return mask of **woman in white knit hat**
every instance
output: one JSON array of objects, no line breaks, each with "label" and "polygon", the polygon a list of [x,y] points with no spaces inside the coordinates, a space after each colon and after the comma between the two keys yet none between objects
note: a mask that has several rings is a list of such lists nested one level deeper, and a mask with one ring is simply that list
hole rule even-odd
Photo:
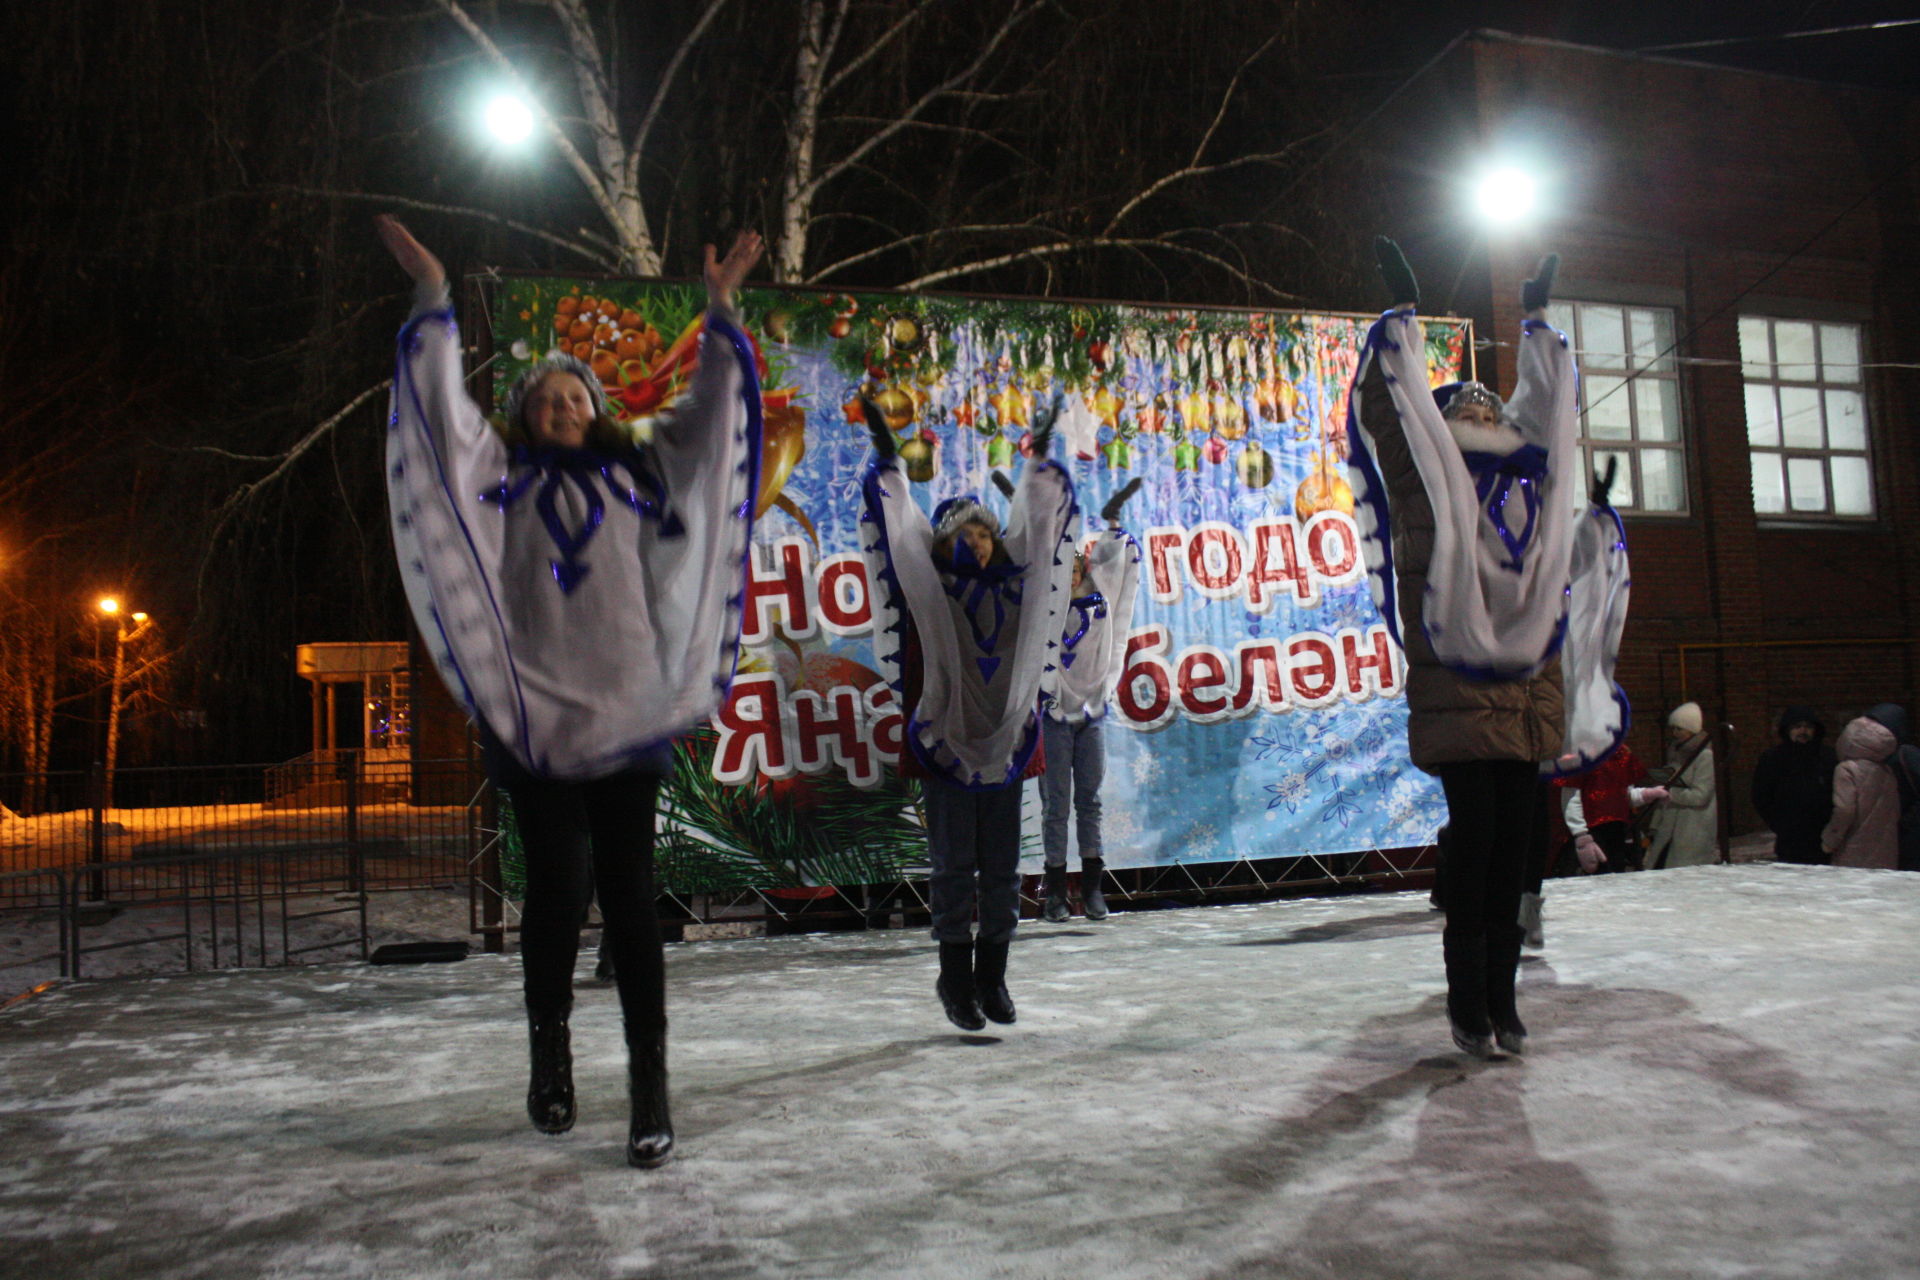
[{"label": "woman in white knit hat", "polygon": [[1676,707],[1668,718],[1668,798],[1656,807],[1649,822],[1650,839],[1644,863],[1649,870],[1720,862],[1715,762],[1700,706],[1692,701]]}]

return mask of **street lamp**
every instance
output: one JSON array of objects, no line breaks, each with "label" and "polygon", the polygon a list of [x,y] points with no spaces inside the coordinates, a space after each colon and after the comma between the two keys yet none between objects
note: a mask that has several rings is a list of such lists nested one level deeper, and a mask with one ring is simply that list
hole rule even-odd
[{"label": "street lamp", "polygon": [[126,672],[126,654],[129,645],[145,636],[154,622],[144,611],[130,614],[131,628],[119,616],[122,606],[115,597],[104,597],[97,602],[99,613],[115,622],[115,645],[112,672],[109,684],[109,705],[105,725],[105,736],[100,756],[102,767],[102,789],[98,807],[103,810],[112,807],[113,783],[117,759],[118,737]]},{"label": "street lamp", "polygon": [[1531,214],[1537,203],[1537,183],[1531,174],[1513,165],[1499,165],[1485,170],[1474,184],[1473,201],[1476,212],[1485,223],[1497,226],[1518,222]]},{"label": "street lamp", "polygon": [[516,93],[503,91],[495,94],[488,100],[483,110],[483,121],[488,134],[499,143],[511,147],[524,145],[534,132],[536,121],[535,113],[525,98]]}]

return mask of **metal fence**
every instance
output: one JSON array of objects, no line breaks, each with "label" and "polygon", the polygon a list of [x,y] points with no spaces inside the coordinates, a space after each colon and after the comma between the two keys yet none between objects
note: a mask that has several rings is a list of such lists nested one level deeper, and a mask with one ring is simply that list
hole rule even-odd
[{"label": "metal fence", "polygon": [[[16,815],[0,821],[0,923],[21,941],[0,958],[0,972],[56,962],[61,976],[82,976],[105,953],[139,946],[147,972],[339,959],[368,953],[367,894],[390,890],[466,887],[469,929],[488,951],[506,950],[519,916],[504,887],[491,793],[473,760],[377,761],[370,771],[355,752],[338,752],[279,765],[120,770],[109,782],[99,771],[0,775],[0,800]],[[1241,901],[1424,883],[1426,850],[1377,851],[1184,864],[1107,872],[1107,896],[1120,909]],[[663,934],[670,938],[918,926],[930,918],[924,878],[906,878],[891,884],[742,889],[721,893],[682,893],[664,885],[660,900]],[[1028,883],[1022,913],[1038,915],[1038,885]]]},{"label": "metal fence", "polygon": [[0,925],[9,934],[0,972],[74,976],[129,967],[104,961],[105,953],[136,949],[141,973],[290,964],[368,955],[367,902],[372,892],[468,886],[488,833],[483,826],[487,798],[480,770],[468,760],[381,762],[374,781],[351,752],[301,763],[297,784],[268,790],[276,766],[127,769],[109,779],[100,771],[0,775],[0,800],[12,814],[0,821]]},{"label": "metal fence", "polygon": [[[16,815],[0,822],[0,873],[86,867],[88,898],[102,898],[104,869],[120,864],[179,865],[192,856],[262,855],[299,877],[305,856],[323,858],[350,850],[358,855],[362,887],[372,889],[421,887],[465,880],[482,840],[483,779],[476,765],[466,760],[415,761],[371,779],[353,752],[327,762],[302,761],[306,782],[269,798],[267,777],[284,765],[119,769],[109,782],[99,771],[0,775],[0,801]],[[0,886],[0,902],[25,890]]]}]

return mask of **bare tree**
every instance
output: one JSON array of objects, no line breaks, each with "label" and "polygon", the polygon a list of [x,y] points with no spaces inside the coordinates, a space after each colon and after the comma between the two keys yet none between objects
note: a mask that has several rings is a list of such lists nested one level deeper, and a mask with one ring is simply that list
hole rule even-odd
[{"label": "bare tree", "polygon": [[[1280,81],[1317,3],[1227,3],[1213,16],[1221,29],[1195,41],[1181,35],[1187,19],[1140,0],[1072,12],[1052,0],[986,0],[960,8],[937,0],[796,0],[775,6],[699,0],[646,13],[582,0],[530,0],[482,16],[460,0],[431,0],[482,64],[522,93],[599,228],[529,221],[522,211],[356,189],[278,185],[280,193],[368,203],[472,220],[556,250],[591,268],[627,274],[661,274],[677,226],[714,233],[702,196],[725,206],[747,196],[768,228],[775,279],[798,283],[872,283],[912,289],[961,282],[1041,293],[1101,276],[1162,281],[1153,291],[1191,300],[1294,301],[1298,293],[1277,283],[1275,267],[1298,259],[1307,236],[1261,212],[1222,217],[1236,202],[1222,187],[1297,163],[1324,131],[1318,120],[1254,97],[1253,80]],[[359,391],[282,451],[228,458],[269,464],[266,474],[235,489],[219,512],[221,525],[242,516],[383,383]],[[743,53],[772,46],[784,20],[791,46],[773,55]],[[1080,294],[1144,292],[1079,285]],[[1234,54],[1222,33],[1249,34]],[[627,28],[644,20],[648,41]]]},{"label": "bare tree", "polygon": [[[182,653],[180,687],[262,755],[297,743],[304,722],[289,694],[294,643],[394,633],[405,625],[383,527],[380,409],[400,291],[365,230],[374,207],[411,210],[452,265],[655,274],[692,266],[699,243],[737,220],[769,235],[779,280],[849,287],[934,287],[1228,303],[1310,296],[1326,222],[1299,177],[1323,151],[1328,100],[1312,88],[1314,40],[1351,12],[1326,0],[1217,0],[1204,15],[1157,0],[669,0],[643,6],[607,0],[297,0],[230,11],[151,0],[83,0],[16,12],[17,197],[0,213],[20,289],[0,293],[0,335],[44,368],[78,352],[77,367],[32,385],[0,351],[0,557],[83,512],[113,517],[43,547],[70,619],[81,578],[141,573]],[[477,75],[521,84],[541,110],[539,145],[510,166],[467,144],[462,116]],[[89,98],[111,84],[115,111]]]}]

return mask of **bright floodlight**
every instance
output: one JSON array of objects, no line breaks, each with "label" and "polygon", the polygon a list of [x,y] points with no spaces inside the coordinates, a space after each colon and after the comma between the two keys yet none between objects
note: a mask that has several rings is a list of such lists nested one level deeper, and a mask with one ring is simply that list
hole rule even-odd
[{"label": "bright floodlight", "polygon": [[1536,201],[1536,184],[1530,175],[1510,166],[1489,170],[1479,181],[1474,194],[1477,211],[1484,220],[1493,223],[1504,223],[1519,220],[1531,212]]},{"label": "bright floodlight", "polygon": [[494,96],[487,104],[484,115],[487,128],[496,140],[508,145],[521,145],[532,135],[535,123],[533,112],[525,100],[514,94],[502,93]]},{"label": "bright floodlight", "polygon": [[112,597],[103,597],[97,603],[97,607],[100,612],[107,615],[113,615],[118,613],[121,607],[119,601]]}]

